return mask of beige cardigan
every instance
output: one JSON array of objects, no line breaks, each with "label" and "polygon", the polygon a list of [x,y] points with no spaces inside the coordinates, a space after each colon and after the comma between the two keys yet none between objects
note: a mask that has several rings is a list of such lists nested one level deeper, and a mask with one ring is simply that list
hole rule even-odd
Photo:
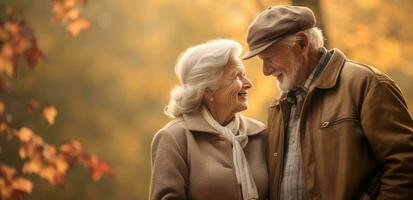
[{"label": "beige cardigan", "polygon": [[[197,114],[185,115],[170,122],[165,126],[154,136],[151,147],[151,162],[152,166],[151,177],[150,195],[149,199],[154,200],[186,199],[209,200],[242,200],[241,189],[237,182],[232,157],[232,147],[230,143],[207,123],[198,112]],[[262,123],[244,116],[240,116],[247,126],[248,143],[244,150],[245,155],[253,174],[258,191],[260,199],[267,199],[268,181],[268,176],[265,158],[265,127]]]}]

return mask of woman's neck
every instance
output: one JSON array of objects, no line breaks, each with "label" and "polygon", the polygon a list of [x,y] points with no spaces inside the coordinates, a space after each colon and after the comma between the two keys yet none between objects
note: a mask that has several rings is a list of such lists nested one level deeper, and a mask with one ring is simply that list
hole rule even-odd
[{"label": "woman's neck", "polygon": [[223,126],[225,126],[229,123],[231,122],[235,115],[236,114],[232,112],[222,108],[221,109],[213,107],[214,106],[207,106],[208,111],[210,112],[212,116],[217,122]]}]

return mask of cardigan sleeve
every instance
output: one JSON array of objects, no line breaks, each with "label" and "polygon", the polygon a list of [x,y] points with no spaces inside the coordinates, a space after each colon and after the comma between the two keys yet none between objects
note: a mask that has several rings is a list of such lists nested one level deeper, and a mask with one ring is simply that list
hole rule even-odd
[{"label": "cardigan sleeve", "polygon": [[413,192],[413,121],[410,115],[405,102],[399,89],[393,81],[384,78],[375,82],[368,92],[363,103],[361,113],[361,122],[363,130],[368,140],[375,155],[382,167],[383,173],[380,180],[381,184],[377,198],[378,200],[391,199],[412,199]]},{"label": "cardigan sleeve", "polygon": [[182,200],[187,198],[186,193],[188,182],[188,166],[186,160],[186,149],[177,141],[176,134],[173,134],[164,129],[163,129],[154,136],[151,147],[151,179],[149,199],[152,200]]}]

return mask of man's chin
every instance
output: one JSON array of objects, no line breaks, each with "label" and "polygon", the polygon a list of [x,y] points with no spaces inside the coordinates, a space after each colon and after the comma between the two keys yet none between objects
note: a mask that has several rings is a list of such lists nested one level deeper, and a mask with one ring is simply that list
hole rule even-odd
[{"label": "man's chin", "polygon": [[287,92],[292,88],[291,85],[285,82],[283,82],[277,81],[277,87],[283,92]]}]

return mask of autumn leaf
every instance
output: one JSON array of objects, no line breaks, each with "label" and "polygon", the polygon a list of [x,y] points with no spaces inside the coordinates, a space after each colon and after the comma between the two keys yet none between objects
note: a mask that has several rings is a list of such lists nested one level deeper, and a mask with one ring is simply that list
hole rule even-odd
[{"label": "autumn leaf", "polygon": [[42,166],[43,165],[39,162],[35,161],[30,161],[25,163],[24,164],[22,170],[22,172],[27,173],[38,173],[40,170]]},{"label": "autumn leaf", "polygon": [[12,185],[13,189],[26,193],[31,193],[32,191],[33,186],[32,182],[27,179],[23,178],[17,178],[13,180]]},{"label": "autumn leaf", "polygon": [[112,174],[112,170],[110,166],[105,162],[99,159],[95,156],[91,156],[89,165],[92,178],[92,180],[97,181],[99,181],[103,175],[110,175]]},{"label": "autumn leaf", "polygon": [[32,47],[25,52],[26,60],[28,62],[29,66],[33,68],[39,61],[44,59],[45,57],[43,53],[36,47]]},{"label": "autumn leaf", "polygon": [[71,8],[68,12],[65,13],[64,18],[63,20],[65,21],[74,20],[80,17],[80,9],[75,7]]},{"label": "autumn leaf", "polygon": [[84,152],[84,150],[82,146],[79,141],[75,140],[73,140],[71,141],[61,145],[60,147],[60,151],[70,157],[82,155]]},{"label": "autumn leaf", "polygon": [[32,182],[27,179],[19,177],[15,177],[16,171],[14,168],[8,166],[1,163],[0,164],[0,199],[7,199],[11,198],[16,199],[20,199],[23,194],[26,194],[31,193],[33,186]]},{"label": "autumn leaf", "polygon": [[25,159],[27,157],[27,153],[25,148],[21,147],[19,149],[19,155],[21,159]]},{"label": "autumn leaf", "polygon": [[72,36],[76,37],[78,36],[80,32],[90,27],[90,22],[87,20],[82,18],[78,18],[69,23],[67,29],[71,34]]},{"label": "autumn leaf", "polygon": [[11,43],[4,43],[2,47],[1,54],[3,56],[6,58],[10,58],[9,59],[14,55],[14,49]]},{"label": "autumn leaf", "polygon": [[69,168],[69,164],[68,163],[65,159],[61,157],[61,158],[56,159],[54,163],[58,172],[62,174],[65,174]]},{"label": "autumn leaf", "polygon": [[6,107],[4,102],[2,101],[0,101],[0,115],[3,115],[5,111],[5,107]]},{"label": "autumn leaf", "polygon": [[47,106],[43,108],[43,115],[44,117],[50,125],[53,125],[55,121],[55,117],[56,117],[58,113],[55,107],[51,106]]},{"label": "autumn leaf", "polygon": [[23,142],[27,142],[31,139],[33,134],[32,130],[26,127],[22,127],[17,133],[17,137]]},{"label": "autumn leaf", "polygon": [[14,66],[12,60],[5,57],[1,55],[0,56],[0,73],[3,72],[4,72],[10,77],[12,77],[14,74]]},{"label": "autumn leaf", "polygon": [[0,163],[0,173],[1,177],[7,178],[5,179],[7,180],[11,180],[12,178],[16,173],[16,169]]},{"label": "autumn leaf", "polygon": [[31,99],[33,100],[30,100],[27,106],[27,111],[30,115],[31,114],[40,107],[40,103],[38,101]]},{"label": "autumn leaf", "polygon": [[14,21],[6,21],[4,24],[4,26],[5,30],[9,32],[14,35],[18,35],[21,29],[18,23]]}]

